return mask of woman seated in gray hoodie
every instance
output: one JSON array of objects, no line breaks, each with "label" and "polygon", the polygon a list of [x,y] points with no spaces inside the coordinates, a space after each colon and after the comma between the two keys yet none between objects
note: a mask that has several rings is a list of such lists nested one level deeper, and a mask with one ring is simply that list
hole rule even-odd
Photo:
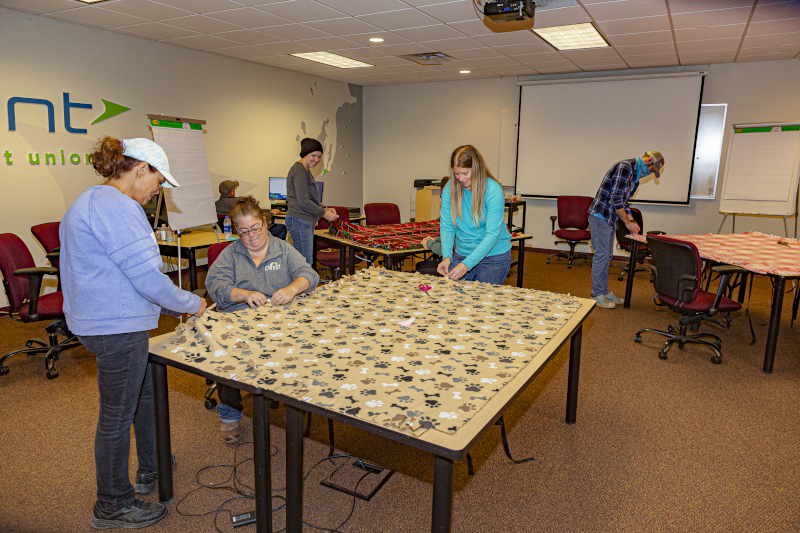
[{"label": "woman seated in gray hoodie", "polygon": [[[319,275],[310,267],[301,254],[285,241],[271,237],[267,230],[271,215],[269,211],[260,209],[258,201],[250,196],[239,198],[230,214],[231,221],[236,226],[240,238],[222,251],[209,270],[205,283],[208,293],[221,312],[234,312],[269,304],[273,306],[288,304],[300,293],[313,291],[319,281]],[[219,384],[218,391],[220,402],[217,406],[225,442],[233,444],[241,439],[240,421],[242,416],[241,391]]]}]

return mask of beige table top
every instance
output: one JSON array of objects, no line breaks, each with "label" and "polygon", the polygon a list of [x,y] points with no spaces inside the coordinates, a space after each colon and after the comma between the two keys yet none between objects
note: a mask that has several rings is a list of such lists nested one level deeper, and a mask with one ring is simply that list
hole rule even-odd
[{"label": "beige table top", "polygon": [[[180,243],[182,248],[203,248],[208,247],[219,242],[224,242],[224,235],[210,228],[198,228],[192,230],[192,232],[181,236]],[[159,245],[177,247],[177,235],[174,242],[157,241]]]}]

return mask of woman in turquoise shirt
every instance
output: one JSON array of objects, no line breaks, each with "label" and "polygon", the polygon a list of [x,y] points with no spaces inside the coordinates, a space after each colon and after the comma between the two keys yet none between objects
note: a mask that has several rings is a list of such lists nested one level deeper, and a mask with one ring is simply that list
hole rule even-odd
[{"label": "woman in turquoise shirt", "polygon": [[452,279],[474,280],[499,285],[503,283],[509,272],[511,256],[511,236],[504,222],[505,199],[502,187],[489,171],[481,155],[472,145],[458,147],[452,154],[450,163],[453,178],[442,191],[441,204],[440,229],[443,259],[437,269],[439,273]]}]

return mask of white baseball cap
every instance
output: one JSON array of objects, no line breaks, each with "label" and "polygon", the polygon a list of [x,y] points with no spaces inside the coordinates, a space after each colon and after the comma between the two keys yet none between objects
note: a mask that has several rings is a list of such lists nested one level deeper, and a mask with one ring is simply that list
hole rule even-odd
[{"label": "white baseball cap", "polygon": [[179,187],[178,183],[169,171],[169,164],[167,156],[163,149],[153,141],[145,138],[136,138],[122,140],[123,151],[123,155],[148,163],[159,171],[163,175],[166,181],[162,186],[168,188]]}]

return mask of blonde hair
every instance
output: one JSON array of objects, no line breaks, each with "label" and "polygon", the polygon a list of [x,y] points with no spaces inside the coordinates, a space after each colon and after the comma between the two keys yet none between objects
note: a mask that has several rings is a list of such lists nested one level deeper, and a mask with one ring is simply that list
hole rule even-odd
[{"label": "blonde hair", "polygon": [[451,217],[453,225],[457,226],[457,218],[463,218],[461,208],[464,192],[464,187],[459,180],[454,179],[453,167],[467,168],[471,169],[472,216],[477,225],[484,217],[484,202],[487,184],[487,178],[497,181],[488,169],[484,160],[476,148],[471,145],[465,145],[455,149],[451,156],[450,165],[452,179],[450,181]]}]

